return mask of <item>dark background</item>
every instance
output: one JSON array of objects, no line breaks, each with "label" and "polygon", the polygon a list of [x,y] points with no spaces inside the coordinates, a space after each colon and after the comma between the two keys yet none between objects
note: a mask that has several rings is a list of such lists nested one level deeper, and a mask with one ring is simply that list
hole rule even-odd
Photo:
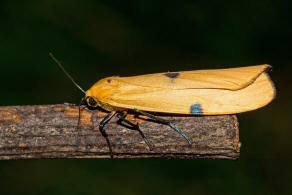
[{"label": "dark background", "polygon": [[87,89],[95,82],[101,78],[113,75],[126,76],[159,72],[232,67],[269,63],[273,66],[272,78],[277,89],[277,97],[272,103],[261,109],[239,115],[240,127],[240,138],[242,143],[241,156],[237,161],[217,160],[159,160],[155,159],[119,160],[92,159],[88,160],[13,160],[0,162],[0,194],[14,194],[24,192],[31,194],[182,194],[285,194],[291,193],[292,172],[291,141],[292,130],[289,123],[291,119],[291,48],[292,42],[291,1],[279,0],[213,1],[158,1],[150,0],[118,1],[108,0],[100,1],[90,0],[76,1],[62,0],[2,1],[0,3],[0,75],[1,91],[0,102],[2,106],[14,105],[54,104],[66,102],[79,103],[83,93],[77,90],[49,57],[48,53],[53,52],[63,63],[66,68],[83,88]]}]

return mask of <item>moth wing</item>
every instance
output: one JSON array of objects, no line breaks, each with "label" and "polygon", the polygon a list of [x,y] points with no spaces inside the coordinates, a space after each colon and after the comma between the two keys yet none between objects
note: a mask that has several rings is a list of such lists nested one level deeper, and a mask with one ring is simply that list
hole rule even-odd
[{"label": "moth wing", "polygon": [[[253,110],[259,108],[269,103],[275,97],[275,91],[272,83],[265,71],[267,66],[264,65],[260,67],[258,66],[228,70],[230,69],[215,71],[208,70],[206,71],[200,71],[200,74],[194,74],[195,70],[189,73],[183,72],[181,76],[185,79],[180,79],[180,88],[177,84],[175,88],[168,87],[170,82],[168,77],[164,78],[161,74],[144,75],[136,77],[132,77],[132,80],[122,81],[122,84],[100,99],[104,104],[108,104],[115,107],[133,109],[138,109],[146,111],[167,113],[190,114],[209,115],[238,113]],[[201,79],[195,78],[196,82],[186,79],[191,75],[200,75]],[[215,76],[220,84],[215,83]],[[120,81],[119,77],[116,78]],[[224,82],[221,82],[223,78]]]},{"label": "moth wing", "polygon": [[214,88],[221,89],[238,90],[245,87],[251,83],[260,75],[264,72],[268,71],[272,66],[265,64],[261,65],[235,68],[223,69],[200,70],[190,71],[172,72],[151,74],[138,76],[124,77],[120,77],[119,79],[124,82],[129,84],[155,88],[176,89],[197,88],[208,89]]}]

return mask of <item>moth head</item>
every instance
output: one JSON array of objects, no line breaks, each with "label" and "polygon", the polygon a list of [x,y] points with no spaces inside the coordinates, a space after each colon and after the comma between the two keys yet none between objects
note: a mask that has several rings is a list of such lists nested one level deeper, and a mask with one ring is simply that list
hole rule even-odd
[{"label": "moth head", "polygon": [[84,98],[87,105],[91,107],[97,107],[98,105],[98,101],[92,96],[87,96]]}]

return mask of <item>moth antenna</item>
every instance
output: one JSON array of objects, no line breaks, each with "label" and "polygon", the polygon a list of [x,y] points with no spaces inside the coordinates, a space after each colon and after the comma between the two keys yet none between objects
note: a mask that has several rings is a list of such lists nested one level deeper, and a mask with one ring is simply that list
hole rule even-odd
[{"label": "moth antenna", "polygon": [[74,80],[71,76],[65,69],[62,65],[55,57],[52,53],[49,53],[50,56],[56,63],[67,76],[79,90],[81,90],[85,95],[86,93]]}]

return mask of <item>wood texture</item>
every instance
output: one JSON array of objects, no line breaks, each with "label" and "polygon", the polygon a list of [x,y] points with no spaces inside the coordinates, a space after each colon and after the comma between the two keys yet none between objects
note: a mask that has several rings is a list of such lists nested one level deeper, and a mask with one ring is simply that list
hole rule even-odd
[{"label": "wood texture", "polygon": [[[42,158],[109,158],[108,148],[105,140],[98,130],[98,125],[101,120],[106,114],[105,112],[83,108],[81,114],[81,124],[77,130],[78,112],[78,106],[67,104],[61,104],[59,105],[19,106],[14,106],[0,107],[0,159],[19,159]],[[240,148],[238,124],[236,115],[205,116],[160,116],[171,121],[189,137],[193,146],[189,146],[185,140],[168,126],[154,122],[141,116],[128,115],[127,119],[133,122],[139,122],[140,127],[154,148],[150,151],[138,132],[125,127],[117,123],[118,119],[114,118],[105,128],[113,147],[114,158],[190,158],[188,159],[201,158],[238,159],[240,152]]]}]

